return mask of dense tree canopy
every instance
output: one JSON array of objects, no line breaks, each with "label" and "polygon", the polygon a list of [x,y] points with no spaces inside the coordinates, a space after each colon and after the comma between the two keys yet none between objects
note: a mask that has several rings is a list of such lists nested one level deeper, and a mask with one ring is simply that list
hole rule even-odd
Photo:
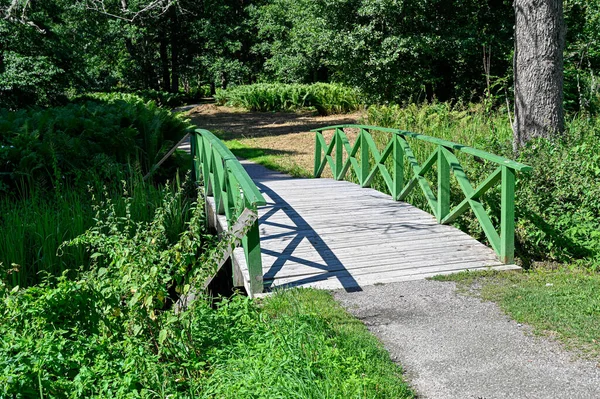
[{"label": "dense tree canopy", "polygon": [[[318,81],[342,83],[359,88],[373,102],[433,99],[470,101],[504,94],[511,88],[514,14],[511,0],[418,0],[201,0],[0,0],[0,105],[11,107],[60,102],[66,95],[83,91],[152,89],[175,92],[182,90],[190,92],[203,85],[218,87],[262,81],[311,83]],[[600,4],[598,0],[565,0],[565,19],[568,30],[565,57],[565,101],[570,110],[594,110],[598,101],[597,77],[600,67]]]}]

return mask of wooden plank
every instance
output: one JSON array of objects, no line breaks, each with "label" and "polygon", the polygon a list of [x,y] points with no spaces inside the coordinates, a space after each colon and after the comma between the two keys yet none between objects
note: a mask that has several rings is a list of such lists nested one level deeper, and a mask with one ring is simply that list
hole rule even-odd
[{"label": "wooden plank", "polygon": [[357,282],[364,282],[369,281],[371,285],[380,282],[384,282],[389,279],[419,275],[425,273],[433,273],[438,274],[442,272],[468,270],[475,268],[484,268],[498,266],[505,266],[499,263],[491,264],[489,262],[473,259],[461,261],[451,262],[441,265],[435,264],[416,264],[412,267],[402,269],[392,268],[388,270],[376,270],[372,269],[355,270],[351,272],[347,270],[337,271],[326,273],[315,273],[285,277],[280,279],[266,280],[273,285],[284,285],[292,282],[313,281],[335,278],[342,280],[351,278]]},{"label": "wooden plank", "polygon": [[[520,268],[510,265],[502,265],[489,267],[485,266],[478,266],[474,264],[463,264],[447,270],[422,270],[418,273],[405,275],[383,275],[350,277],[342,276],[333,276],[322,279],[314,278],[312,282],[310,279],[292,280],[288,282],[279,281],[271,286],[270,289],[280,287],[300,285],[306,287],[310,287],[329,290],[343,289],[350,290],[360,289],[361,286],[392,283],[406,281],[419,280],[439,275],[458,273],[467,270],[471,271],[484,270],[520,270]],[[294,281],[299,282],[303,284],[294,284]]]},{"label": "wooden plank", "polygon": [[272,271],[274,264],[265,257],[265,280],[272,279],[286,278],[292,276],[297,276],[327,273],[349,272],[354,277],[365,273],[372,274],[423,268],[434,266],[444,267],[446,265],[452,265],[456,263],[473,262],[481,262],[487,265],[497,265],[502,264],[494,257],[490,257],[471,251],[456,251],[430,255],[423,253],[412,256],[405,256],[393,258],[388,254],[365,254],[361,256],[348,257],[349,262],[344,262],[343,256],[330,257],[326,256],[326,260],[314,258],[310,259],[295,258],[291,260],[283,262],[283,268],[278,265],[282,263],[281,259],[277,264],[276,270]]},{"label": "wooden plank", "polygon": [[[291,240],[285,242],[277,241],[278,246],[263,245],[263,253],[268,253],[270,254],[279,253],[282,257],[287,255],[300,256],[308,256],[312,254],[317,254],[323,256],[329,253],[335,253],[342,256],[347,257],[353,254],[373,256],[371,247],[380,245],[380,242],[370,241],[358,246],[356,242],[345,243],[340,241],[338,245],[329,245],[325,243],[314,244],[303,237],[300,244],[292,248],[288,248],[291,241],[295,246],[296,242]],[[471,240],[463,239],[461,241],[455,240],[435,241],[428,241],[424,242],[412,241],[385,244],[384,248],[379,250],[378,254],[398,255],[400,257],[408,253],[424,253],[429,254],[446,253],[452,250],[452,248],[463,248],[467,246],[474,251],[485,251],[491,256],[494,254],[488,252],[486,247],[479,243],[473,243]]]}]

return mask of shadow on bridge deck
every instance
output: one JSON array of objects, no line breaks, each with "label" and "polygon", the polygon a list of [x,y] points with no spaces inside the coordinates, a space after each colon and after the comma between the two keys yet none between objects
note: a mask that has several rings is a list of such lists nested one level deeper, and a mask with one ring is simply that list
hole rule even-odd
[{"label": "shadow on bridge deck", "polygon": [[277,287],[306,286],[328,289],[343,289],[347,291],[359,291],[366,285],[427,278],[434,275],[490,267],[503,269],[516,267],[502,265],[492,250],[466,234],[451,226],[439,225],[431,215],[406,203],[393,201],[390,196],[371,189],[361,188],[353,183],[328,179],[297,179],[246,161],[241,162],[269,203],[259,209],[259,226],[265,288],[271,290]]},{"label": "shadow on bridge deck", "polygon": [[[261,234],[261,243],[271,240],[285,240],[289,241],[282,251],[271,250],[264,243],[261,249],[263,254],[276,259],[264,273],[264,283],[266,291],[273,287],[276,276],[281,273],[286,262],[292,262],[314,268],[316,273],[322,273],[305,276],[299,275],[297,280],[285,284],[286,287],[300,286],[327,280],[331,277],[330,272],[338,272],[339,281],[347,292],[363,290],[335,254],[323,240],[300,215],[274,191],[261,182],[254,180],[264,196],[270,199],[267,205],[263,207],[259,221],[259,226],[268,225],[288,230],[288,232],[277,234]],[[316,252],[322,260],[315,260],[314,253],[307,257],[303,252],[297,255],[293,254],[303,241],[310,242]],[[286,224],[268,221],[276,212],[283,212],[291,222]]]}]

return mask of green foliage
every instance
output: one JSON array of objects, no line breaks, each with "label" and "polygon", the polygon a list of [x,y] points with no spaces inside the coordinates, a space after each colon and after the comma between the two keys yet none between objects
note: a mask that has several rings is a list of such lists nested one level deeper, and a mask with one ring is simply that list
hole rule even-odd
[{"label": "green foliage", "polygon": [[596,0],[592,1],[578,0],[566,0],[564,4],[565,21],[567,26],[567,33],[564,65],[565,81],[564,86],[565,106],[568,110],[591,113],[595,115],[600,109],[600,92],[597,77],[600,66],[600,3]]},{"label": "green foliage", "polygon": [[404,101],[410,98],[437,98],[445,101],[454,98],[470,99],[483,94],[485,81],[482,63],[482,45],[492,46],[494,60],[490,74],[504,77],[510,64],[511,36],[514,19],[510,1],[485,2],[471,0],[452,3],[438,0],[409,2],[365,0],[350,1],[346,0],[319,1],[315,0],[275,0],[268,2],[257,10],[256,15],[260,41],[256,46],[257,51],[265,55],[266,79],[287,82],[307,83],[317,81],[334,81],[359,88],[373,101]]},{"label": "green foliage", "polygon": [[[109,198],[95,204],[96,225],[64,246],[82,247],[90,254],[90,270],[71,280],[64,275],[56,279],[50,277],[36,287],[10,289],[0,282],[0,395],[18,398],[35,396],[65,398],[135,398],[168,397],[176,398],[299,397],[412,398],[412,392],[401,379],[401,370],[389,359],[389,355],[360,322],[344,312],[328,293],[311,290],[293,290],[280,293],[260,304],[240,296],[221,300],[214,308],[201,296],[189,307],[175,313],[170,307],[180,294],[188,294],[189,287],[201,284],[214,270],[215,240],[204,231],[203,197],[199,196],[187,213],[179,211],[186,191],[180,189],[174,194],[166,193],[150,222],[138,222],[133,214],[134,200],[126,195],[124,212]],[[169,219],[190,216],[176,223],[184,232],[173,236],[169,234]]]},{"label": "green foliage", "polygon": [[565,261],[584,258],[594,261],[590,264],[583,262],[588,266],[598,270],[600,266],[600,188],[597,181],[600,177],[600,125],[598,119],[577,118],[567,123],[567,130],[564,136],[554,141],[539,140],[531,143],[523,151],[521,158],[534,167],[531,177],[524,178],[517,196],[517,209],[520,209],[517,233],[523,246],[523,252],[528,253],[537,258]]},{"label": "green foliage", "polygon": [[[44,273],[59,275],[67,270],[69,276],[75,275],[79,268],[88,263],[88,254],[81,249],[73,248],[58,249],[61,243],[82,233],[93,224],[95,214],[89,201],[91,193],[105,192],[114,199],[117,207],[123,208],[121,179],[128,181],[135,199],[130,207],[138,221],[149,221],[164,194],[164,190],[154,188],[151,181],[144,183],[141,177],[168,149],[186,133],[189,124],[165,110],[132,94],[95,94],[93,101],[89,99],[62,107],[14,111],[0,110],[0,216],[0,233],[5,239],[0,242],[0,274],[12,286],[18,285],[25,286],[39,282]],[[178,154],[161,168],[161,173],[153,176],[154,180],[163,180],[165,175],[175,176],[175,168],[189,169],[189,159]]]},{"label": "green foliage", "polygon": [[18,398],[41,395],[62,398],[148,398],[152,397],[195,398],[279,397],[292,398],[322,397],[335,398],[410,398],[414,395],[401,377],[401,369],[389,360],[389,355],[363,325],[343,311],[327,293],[309,290],[284,292],[266,300],[263,308],[247,298],[239,296],[222,300],[214,310],[205,299],[200,299],[188,310],[178,313],[147,308],[121,300],[120,294],[131,299],[131,293],[124,289],[118,290],[101,279],[86,276],[75,282],[61,277],[53,287],[46,285],[12,292],[2,289],[0,308],[0,365],[0,393]]},{"label": "green foliage", "polygon": [[[0,225],[0,236],[5,237],[0,243],[0,277],[10,286],[19,286],[24,287],[37,284],[48,274],[58,276],[66,272],[69,277],[75,277],[82,267],[87,268],[90,254],[80,247],[61,247],[61,244],[82,234],[93,225],[98,216],[89,199],[99,193],[90,187],[90,192],[85,193],[70,189],[63,190],[60,195],[49,195],[36,190],[28,197],[19,201],[6,198],[0,201],[0,213],[2,217]],[[122,217],[128,211],[135,222],[148,222],[152,220],[156,210],[162,203],[170,189],[165,187],[156,188],[150,183],[144,182],[138,177],[129,181],[129,197],[124,199],[121,184],[104,185],[104,195],[108,197],[117,216]],[[173,216],[166,223],[166,235],[171,241],[183,230],[183,221],[188,217],[190,202],[181,197],[179,202],[171,204],[169,211]],[[102,182],[96,181],[90,185],[100,190],[103,186]]]},{"label": "green foliage", "polygon": [[[71,246],[83,245],[84,250],[91,252],[91,270],[83,273],[75,280],[70,280],[64,275],[55,281],[51,278],[37,287],[9,290],[1,284],[0,325],[2,336],[0,343],[0,391],[2,396],[27,397],[34,395],[57,397],[151,397],[165,390],[175,393],[186,387],[184,374],[198,372],[197,352],[187,353],[187,339],[191,324],[180,324],[186,319],[165,311],[174,297],[170,290],[183,281],[190,267],[210,264],[201,254],[211,254],[205,251],[213,239],[204,232],[203,206],[194,205],[182,208],[184,191],[180,189],[174,194],[166,193],[150,222],[137,221],[133,213],[133,199],[125,199],[125,213],[120,213],[116,204],[107,199],[96,205],[96,226],[66,245]],[[206,303],[198,302],[199,313],[211,313]],[[183,234],[169,234],[173,223],[177,224]],[[211,337],[201,333],[194,336],[201,341]],[[180,338],[174,342],[166,340],[170,333]],[[194,276],[206,271],[201,267],[196,267]],[[182,283],[177,289],[186,290]]]},{"label": "green foliage", "polygon": [[[597,199],[600,195],[598,184],[600,157],[600,127],[597,118],[576,117],[567,122],[567,129],[564,136],[553,141],[539,140],[527,146],[518,157],[520,161],[533,167],[531,175],[518,174],[516,190],[516,222],[517,254],[527,267],[531,261],[548,260],[564,262],[580,259],[585,267],[597,269],[600,264],[600,206]],[[515,158],[512,149],[512,132],[507,115],[500,112],[487,112],[480,106],[452,106],[446,103],[434,103],[421,105],[369,107],[367,119],[369,124],[399,128],[449,140],[510,158]],[[492,171],[486,163],[479,162],[473,157],[456,154],[474,186]],[[486,241],[474,216],[469,212],[457,220],[457,226],[478,238]],[[433,151],[433,147],[415,140],[410,142],[411,148],[421,163]],[[484,197],[493,221],[498,222],[499,213],[498,192],[492,192]],[[407,201],[428,211],[428,206],[423,196],[417,193]],[[463,198],[456,182],[452,181],[452,203],[456,205]],[[435,172],[428,177],[435,187]],[[387,136],[383,135],[379,140],[382,144],[387,142]],[[383,190],[384,182],[375,182]]]},{"label": "green foliage", "polygon": [[100,92],[94,93],[88,93],[81,95],[77,95],[71,99],[75,101],[81,101],[87,99],[106,101],[112,99],[121,99],[127,101],[142,101],[146,103],[152,102],[156,103],[159,107],[170,108],[176,107],[188,104],[193,104],[199,102],[204,98],[210,96],[210,86],[202,86],[187,93],[183,92],[174,93],[163,91],[149,89],[145,90],[137,90],[129,92],[123,91],[115,91],[107,93]]},{"label": "green foliage", "polygon": [[[10,111],[0,109],[0,190],[5,192],[19,190],[23,194],[35,187],[60,191],[69,186],[85,187],[97,178],[104,181],[118,180],[127,175],[131,165],[138,167],[145,173],[186,133],[189,125],[183,120],[151,102],[145,103],[135,95],[99,94],[94,96],[95,100],[53,108]],[[165,169],[167,173],[173,170]]]},{"label": "green foliage", "polygon": [[293,84],[256,84],[244,86],[236,86],[226,90],[218,91],[215,98],[220,104],[245,108],[254,111],[285,111],[306,108],[314,108],[323,115],[348,112],[356,110],[360,107],[360,98],[358,92],[351,88],[335,84],[316,83],[311,85]]},{"label": "green foliage", "polygon": [[353,318],[336,303],[327,292],[307,289],[285,290],[267,299],[255,320],[260,320],[248,336],[234,344],[229,356],[215,364],[206,392],[207,396],[225,398],[247,397],[252,398],[274,397],[287,398],[412,398],[413,394],[407,384],[401,380],[401,369],[390,361],[388,354],[360,321]]}]

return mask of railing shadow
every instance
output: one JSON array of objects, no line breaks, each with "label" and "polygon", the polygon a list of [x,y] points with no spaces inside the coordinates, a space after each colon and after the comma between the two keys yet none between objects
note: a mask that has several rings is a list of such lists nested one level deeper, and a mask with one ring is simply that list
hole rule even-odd
[{"label": "railing shadow", "polygon": [[[308,222],[289,204],[273,190],[260,182],[260,178],[255,180],[257,186],[263,194],[270,198],[266,208],[270,208],[259,218],[259,225],[271,224],[290,230],[286,235],[292,238],[281,252],[268,249],[263,245],[261,249],[262,253],[276,258],[272,265],[264,274],[264,284],[266,290],[274,289],[275,279],[277,275],[288,261],[313,268],[317,274],[310,274],[305,277],[299,276],[297,280],[276,287],[294,287],[326,280],[332,278],[330,272],[334,272],[343,288],[348,292],[362,291],[362,288],[334,253],[319,235],[313,230]],[[294,253],[300,244],[305,240],[311,244],[313,249],[320,257],[322,261],[315,261]],[[292,221],[293,225],[285,225],[269,222],[269,218],[279,212],[283,212]],[[270,236],[261,235],[261,241],[280,238],[281,234]]]}]

